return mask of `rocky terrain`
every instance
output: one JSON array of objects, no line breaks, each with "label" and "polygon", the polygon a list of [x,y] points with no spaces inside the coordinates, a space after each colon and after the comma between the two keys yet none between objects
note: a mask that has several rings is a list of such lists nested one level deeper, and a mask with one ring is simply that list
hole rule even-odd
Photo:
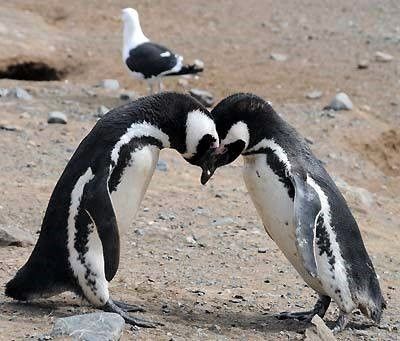
[{"label": "rocky terrain", "polygon": [[[398,340],[400,324],[400,219],[400,3],[395,0],[366,0],[323,2],[312,0],[281,1],[261,0],[214,2],[209,1],[143,0],[134,2],[93,0],[89,2],[73,0],[61,4],[57,1],[16,0],[0,4],[0,238],[19,227],[17,241],[0,244],[0,340],[36,339],[50,332],[57,318],[96,311],[70,292],[31,304],[16,303],[4,296],[4,285],[24,263],[32,250],[52,189],[78,144],[105,111],[146,93],[145,85],[129,77],[121,61],[121,35],[120,8],[136,5],[146,35],[182,54],[188,62],[198,58],[205,62],[205,72],[198,78],[172,78],[164,82],[168,90],[186,91],[195,87],[211,91],[217,101],[236,91],[250,91],[270,100],[277,111],[306,137],[316,155],[323,161],[350,204],[380,279],[381,286],[388,304],[380,328],[355,312],[347,330],[336,336],[340,340]],[[187,164],[176,152],[166,150],[161,153],[162,163],[155,175],[132,227],[122,238],[121,264],[117,276],[110,284],[110,291],[115,298],[143,305],[147,312],[137,315],[165,323],[163,327],[148,329],[125,327],[122,340],[289,340],[305,338],[304,332],[310,325],[294,321],[278,321],[274,315],[282,311],[308,309],[317,298],[305,284],[264,231],[241,179],[241,159],[219,170],[207,186],[200,186],[200,170]],[[323,110],[340,91],[346,93],[352,103],[352,110]],[[339,311],[333,303],[324,320],[331,327]],[[29,80],[9,79],[25,77],[28,73],[36,76]],[[48,124],[50,115],[58,123]]]}]

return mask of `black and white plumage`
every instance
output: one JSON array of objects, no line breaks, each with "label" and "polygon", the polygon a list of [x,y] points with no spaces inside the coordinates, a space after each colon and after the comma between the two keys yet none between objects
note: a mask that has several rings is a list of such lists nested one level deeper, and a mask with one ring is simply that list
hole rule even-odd
[{"label": "black and white plumage", "polygon": [[143,79],[147,81],[150,93],[153,93],[153,85],[157,82],[159,93],[161,90],[161,77],[170,76],[199,73],[204,69],[195,65],[183,65],[183,57],[174,53],[170,50],[163,46],[152,42],[145,36],[141,28],[138,13],[135,9],[129,8],[122,9],[122,17],[124,25],[123,34],[123,48],[122,55],[123,61],[130,71],[133,76],[138,79]]},{"label": "black and white plumage", "polygon": [[310,321],[315,314],[323,317],[332,299],[336,302],[340,309],[340,314],[333,331],[339,331],[345,328],[350,313],[357,308],[376,322],[380,321],[383,310],[386,306],[374,268],[363,243],[357,224],[344,198],[320,162],[313,154],[304,139],[272,109],[269,103],[252,94],[236,94],[225,99],[211,111],[221,140],[220,145],[208,162],[208,168],[202,174],[202,184],[206,183],[218,167],[233,161],[241,154],[244,160],[243,175],[249,193],[267,232],[309,286],[317,292],[320,297],[312,311],[296,313],[281,313],[278,318],[293,318]]},{"label": "black and white plumage", "polygon": [[47,297],[66,291],[72,291],[82,295],[94,305],[105,310],[119,313],[129,323],[151,328],[154,324],[129,315],[122,309],[127,308],[132,311],[141,309],[113,301],[109,295],[108,282],[112,280],[118,269],[120,253],[120,233],[132,224],[141,201],[153,174],[161,148],[174,148],[191,164],[201,166],[208,155],[219,143],[214,122],[209,116],[209,112],[189,95],[168,92],[143,98],[112,110],[99,120],[91,131],[82,141],[63,172],[53,191],[44,217],[38,241],[28,261],[6,285],[6,295],[18,300],[29,301],[36,298]]}]

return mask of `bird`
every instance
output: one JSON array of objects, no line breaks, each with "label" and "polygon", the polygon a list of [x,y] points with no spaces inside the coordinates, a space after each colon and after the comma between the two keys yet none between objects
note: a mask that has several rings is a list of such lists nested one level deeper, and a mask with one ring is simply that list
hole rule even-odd
[{"label": "bird", "polygon": [[379,323],[386,305],[374,267],[365,247],[357,224],[344,198],[321,162],[312,152],[304,138],[275,112],[270,103],[253,94],[238,93],[222,100],[211,112],[220,138],[220,147],[215,150],[205,164],[201,178],[202,185],[206,183],[214,173],[215,169],[231,162],[242,154],[244,160],[243,177],[248,191],[267,232],[307,284],[320,295],[313,309],[305,312],[284,312],[276,316],[280,319],[293,318],[310,322],[315,314],[323,318],[332,300],[338,305],[340,312],[333,328],[333,332],[340,332],[347,326],[350,312],[359,308],[364,315]]},{"label": "bird", "polygon": [[152,94],[154,84],[158,84],[158,92],[161,92],[161,78],[168,76],[184,75],[189,74],[195,74],[203,71],[203,66],[194,64],[190,65],[184,65],[182,56],[174,53],[169,49],[156,43],[151,42],[144,34],[140,24],[138,12],[132,8],[126,8],[122,10],[123,30],[123,43],[122,56],[123,62],[133,76],[137,79],[143,79],[147,82],[150,94]]},{"label": "bird", "polygon": [[135,220],[136,213],[154,172],[161,148],[171,148],[177,150],[189,163],[201,167],[203,162],[213,150],[220,145],[214,122],[205,108],[189,95],[170,92],[158,94],[142,98],[111,110],[100,119],[80,144],[66,166],[53,191],[43,220],[38,240],[27,262],[6,285],[5,295],[20,301],[29,301],[39,298],[45,298],[67,291],[72,291],[82,296],[99,309],[120,314],[130,324],[145,327],[156,327],[158,323],[149,321],[130,315],[127,311],[143,311],[142,307],[115,301],[111,298],[107,285],[114,277],[118,269],[120,256],[120,238]]}]

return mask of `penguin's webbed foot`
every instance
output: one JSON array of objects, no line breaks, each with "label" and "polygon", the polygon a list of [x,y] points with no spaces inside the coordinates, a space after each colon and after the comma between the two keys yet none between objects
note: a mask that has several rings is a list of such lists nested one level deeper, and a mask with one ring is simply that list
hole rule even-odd
[{"label": "penguin's webbed foot", "polygon": [[155,328],[159,325],[163,325],[164,324],[158,322],[154,322],[143,319],[129,315],[125,310],[118,305],[118,304],[126,306],[129,306],[120,302],[116,303],[110,298],[107,302],[102,308],[104,311],[116,313],[123,317],[126,323],[136,326],[146,328]]},{"label": "penguin's webbed foot", "polygon": [[124,310],[127,312],[145,312],[145,309],[142,307],[141,306],[128,304],[124,302],[118,301],[113,300],[114,304],[123,310]]},{"label": "penguin's webbed foot", "polygon": [[312,318],[316,315],[318,315],[322,318],[323,318],[330,304],[331,300],[332,299],[328,296],[321,295],[317,301],[313,309],[309,311],[301,312],[292,312],[294,313],[287,312],[283,312],[275,316],[280,320],[289,319],[296,319],[300,321],[309,322],[311,322]]},{"label": "penguin's webbed foot", "polygon": [[298,312],[283,312],[276,315],[277,319],[281,320],[290,319],[295,319],[301,321],[307,322],[311,322],[312,318],[317,314],[312,310],[310,311]]},{"label": "penguin's webbed foot", "polygon": [[333,328],[332,327],[332,331],[334,334],[343,331],[347,325],[349,321],[349,316],[348,314],[344,312],[340,312],[339,315],[338,319],[337,319]]}]

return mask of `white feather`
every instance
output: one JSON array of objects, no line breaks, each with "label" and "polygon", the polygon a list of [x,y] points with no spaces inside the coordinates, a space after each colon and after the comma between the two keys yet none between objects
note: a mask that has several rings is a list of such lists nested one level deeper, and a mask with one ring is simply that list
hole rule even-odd
[{"label": "white feather", "polygon": [[225,138],[221,141],[221,145],[227,145],[240,139],[244,141],[245,143],[245,147],[244,149],[245,151],[249,143],[249,132],[247,124],[242,121],[239,121],[232,125],[227,134]]},{"label": "white feather", "polygon": [[279,160],[285,164],[286,170],[290,175],[291,167],[291,165],[288,159],[288,157],[286,153],[281,146],[277,144],[274,140],[275,139],[268,139],[264,138],[259,142],[255,145],[247,150],[246,152],[253,152],[264,148],[268,148],[272,149],[272,150],[279,159]]},{"label": "white feather", "polygon": [[198,144],[201,139],[204,135],[209,134],[213,136],[216,140],[216,145],[218,148],[219,142],[219,138],[216,129],[214,121],[208,116],[200,110],[195,110],[188,113],[187,117],[186,126],[186,151],[182,157],[189,158],[196,154]]},{"label": "white feather", "polygon": [[146,136],[150,136],[155,138],[161,141],[163,148],[170,148],[169,136],[163,132],[157,127],[150,124],[146,122],[139,123],[133,123],[127,130],[125,134],[121,136],[119,140],[114,147],[111,153],[111,158],[116,165],[119,157],[119,152],[122,146],[130,142],[134,138]]},{"label": "white feather", "polygon": [[[356,307],[353,301],[349,287],[347,270],[346,269],[345,262],[341,254],[338,242],[337,243],[336,234],[331,224],[331,212],[329,202],[327,196],[321,188],[310,175],[307,175],[307,183],[317,192],[321,205],[321,213],[323,216],[324,222],[324,226],[328,234],[329,239],[332,252],[335,258],[334,269],[333,273],[335,278],[333,280],[328,257],[327,257],[326,253],[320,254],[319,249],[315,250],[317,268],[318,276],[323,286],[326,293],[335,300],[342,310],[346,312],[350,312]],[[343,300],[341,303],[339,296],[339,293],[335,292],[336,289],[340,289],[340,295]]]},{"label": "white feather", "polygon": [[154,172],[159,156],[159,149],[155,146],[146,146],[141,149],[135,150],[131,153],[131,159],[129,164],[124,170],[121,177],[120,182],[115,190],[111,193],[111,197],[117,220],[119,230],[122,232],[126,230],[133,222],[138,209]]},{"label": "white feather", "polygon": [[[85,185],[95,177],[90,166],[85,173],[78,179],[71,193],[71,200],[68,219],[68,241],[67,246],[69,254],[69,260],[72,270],[80,285],[86,298],[95,305],[100,306],[105,304],[109,297],[108,284],[105,278],[104,267],[103,251],[101,242],[98,236],[97,231],[93,224],[89,225],[88,250],[84,255],[84,264],[80,261],[78,252],[75,248],[75,241],[77,230],[75,225],[75,221],[79,211],[79,208]],[[88,285],[88,279],[96,281],[95,290]],[[87,267],[91,268],[91,272],[87,280],[85,277]]]}]

